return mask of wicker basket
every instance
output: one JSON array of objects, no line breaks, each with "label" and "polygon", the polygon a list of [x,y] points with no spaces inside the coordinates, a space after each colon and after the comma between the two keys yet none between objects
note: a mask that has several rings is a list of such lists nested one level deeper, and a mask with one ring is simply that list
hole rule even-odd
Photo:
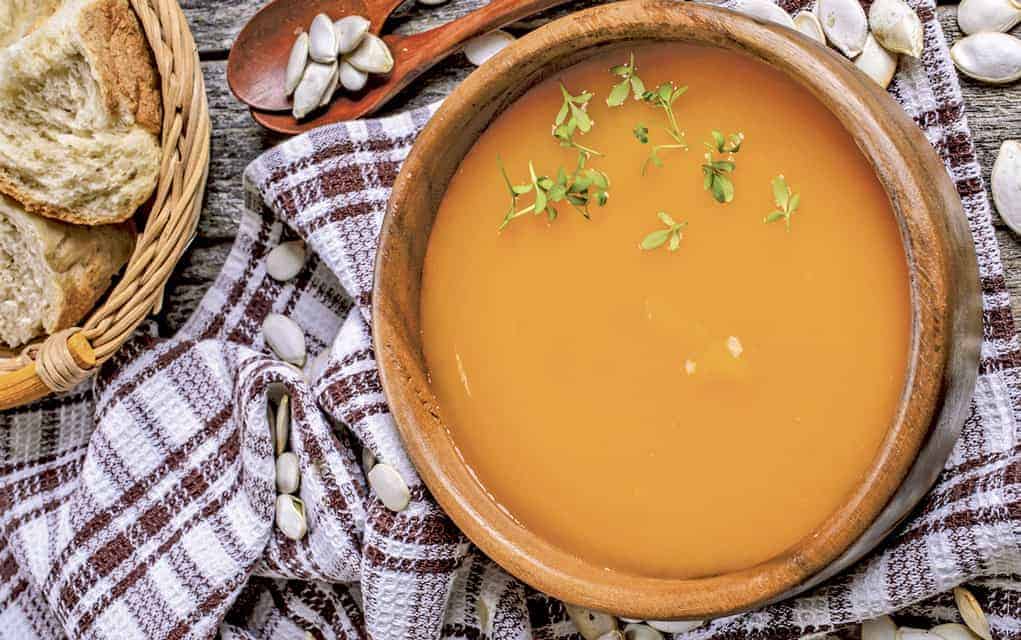
[{"label": "wicker basket", "polygon": [[210,127],[208,106],[195,42],[177,0],[130,0],[150,45],[160,77],[163,108],[161,170],[150,212],[125,270],[101,305],[93,310],[81,326],[62,331],[26,348],[17,356],[0,357],[0,411],[33,401],[53,393],[68,390],[91,376],[98,366],[113,355],[149,313],[159,313],[166,281],[194,235],[200,213],[209,165]]}]

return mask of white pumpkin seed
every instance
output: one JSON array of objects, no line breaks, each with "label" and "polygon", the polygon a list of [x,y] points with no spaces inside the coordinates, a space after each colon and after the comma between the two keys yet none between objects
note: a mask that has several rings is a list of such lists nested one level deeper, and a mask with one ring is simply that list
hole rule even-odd
[{"label": "white pumpkin seed", "polygon": [[329,64],[322,64],[313,61],[308,64],[303,76],[294,93],[292,113],[296,119],[301,119],[319,107],[322,97],[329,87],[336,69],[336,62]]},{"label": "white pumpkin seed", "polygon": [[370,21],[362,16],[353,15],[342,18],[334,23],[334,30],[337,43],[337,55],[342,55],[347,54],[356,49],[368,31],[370,26]]},{"label": "white pumpkin seed", "polygon": [[861,634],[862,640],[896,640],[897,630],[897,626],[887,614],[879,617],[862,623]]},{"label": "white pumpkin seed", "polygon": [[770,22],[793,29],[796,29],[795,23],[788,13],[778,6],[769,0],[735,0],[732,6],[734,10],[745,14],[753,18],[764,21]]},{"label": "white pumpkin seed", "polygon": [[300,471],[299,460],[296,454],[292,452],[284,452],[277,457],[276,462],[276,485],[278,493],[285,494],[293,494],[297,492],[300,484]]},{"label": "white pumpkin seed", "polygon": [[598,640],[624,640],[623,634],[618,630],[614,630],[599,636]]},{"label": "white pumpkin seed", "polygon": [[290,400],[290,396],[285,394],[280,399],[273,422],[274,428],[274,436],[275,452],[279,457],[287,448],[291,421]]},{"label": "white pumpkin seed", "polygon": [[269,276],[279,281],[287,281],[295,277],[300,271],[306,261],[306,252],[302,241],[295,240],[281,243],[272,249],[266,257],[266,269]]},{"label": "white pumpkin seed", "polygon": [[491,623],[489,608],[482,596],[479,596],[476,601],[476,613],[481,631],[484,635],[488,635],[490,631],[490,621]]},{"label": "white pumpkin seed", "polygon": [[897,632],[897,640],[942,640],[939,636],[932,633],[926,630],[907,627],[900,627]]},{"label": "white pumpkin seed", "polygon": [[368,472],[368,482],[373,491],[383,504],[392,511],[397,512],[403,511],[408,505],[410,500],[410,492],[404,480],[395,468],[385,463],[378,463]]},{"label": "white pumpkin seed", "polygon": [[337,55],[337,41],[333,22],[326,14],[320,13],[313,20],[309,32],[310,43],[309,52],[311,59],[319,63],[328,64],[336,61]]},{"label": "white pumpkin seed", "polygon": [[330,348],[328,347],[320,352],[307,363],[305,371],[307,379],[313,384],[323,375],[329,362],[330,352]]},{"label": "white pumpkin seed", "polygon": [[1021,40],[1009,34],[990,32],[984,32],[968,36],[958,41],[950,50],[951,57],[956,67],[964,74],[974,79],[993,84],[1005,84],[1021,79]]},{"label": "white pumpkin seed", "polygon": [[898,59],[896,55],[879,45],[874,35],[868,34],[862,53],[854,61],[855,66],[871,78],[878,84],[885,89],[891,81],[897,68]]},{"label": "white pumpkin seed", "polygon": [[625,626],[624,631],[624,636],[626,640],[663,640],[663,636],[661,632],[647,625],[643,624],[632,623]]},{"label": "white pumpkin seed", "polygon": [[916,12],[903,0],[875,0],[870,9],[868,16],[868,23],[874,37],[882,47],[894,53],[902,53],[916,58],[920,57],[924,45],[922,24]]},{"label": "white pumpkin seed", "polygon": [[332,99],[338,87],[338,64],[334,63],[332,66],[332,72],[329,83],[326,90],[324,92],[319,104],[319,107],[326,107]]},{"label": "white pumpkin seed", "polygon": [[868,31],[868,21],[864,11],[857,0],[820,0],[816,6],[815,11],[829,42],[846,56],[853,59],[859,55],[863,49]]},{"label": "white pumpkin seed", "polygon": [[973,633],[969,628],[964,625],[957,623],[946,623],[934,627],[929,631],[938,636],[944,640],[979,640],[978,636]]},{"label": "white pumpkin seed", "polygon": [[795,27],[798,31],[819,42],[825,45],[826,39],[821,24],[815,14],[810,11],[800,11],[793,19]]},{"label": "white pumpkin seed", "polygon": [[468,60],[476,66],[480,66],[508,45],[515,40],[514,36],[502,30],[496,30],[484,34],[469,41],[465,45],[463,50]]},{"label": "white pumpkin seed", "polygon": [[983,32],[1007,32],[1021,21],[1021,4],[1008,0],[962,0],[958,7],[957,19],[961,31],[968,35]]},{"label": "white pumpkin seed", "polygon": [[1021,234],[1021,141],[1008,140],[1003,142],[993,166],[991,180],[991,188],[996,209],[1003,221],[1016,233]]},{"label": "white pumpkin seed", "polygon": [[585,640],[598,640],[604,635],[619,628],[615,617],[606,613],[591,610],[565,603],[565,607],[569,617],[579,632]]},{"label": "white pumpkin seed", "polygon": [[346,57],[346,61],[354,67],[367,73],[380,74],[389,73],[393,68],[394,60],[388,47],[383,40],[372,34],[366,34],[358,47]]},{"label": "white pumpkin seed", "polygon": [[287,537],[294,540],[301,540],[307,534],[307,521],[304,503],[300,498],[286,494],[277,495],[275,506],[275,519],[277,528]]},{"label": "white pumpkin seed", "polygon": [[291,319],[280,314],[269,313],[263,321],[262,330],[263,336],[266,343],[279,359],[300,367],[304,365],[306,357],[305,337],[300,327]]},{"label": "white pumpkin seed", "polygon": [[449,0],[417,0],[418,3],[427,6],[437,6],[443,4]]},{"label": "white pumpkin seed", "polygon": [[633,618],[629,618],[622,616],[617,616],[620,621],[626,623],[643,623],[645,620]]},{"label": "white pumpkin seed", "polygon": [[368,78],[368,73],[356,68],[346,60],[342,60],[340,64],[339,73],[340,84],[347,90],[353,92],[361,91],[366,85]]},{"label": "white pumpkin seed", "polygon": [[285,93],[288,97],[293,94],[298,85],[301,80],[307,64],[309,55],[309,37],[306,32],[302,32],[295,41],[289,56],[285,72]]},{"label": "white pumpkin seed", "polygon": [[683,633],[701,626],[704,624],[704,620],[674,621],[658,621],[650,620],[645,623],[660,631],[668,633]]},{"label": "white pumpkin seed", "polygon": [[963,587],[956,587],[953,591],[955,601],[966,626],[977,635],[984,640],[992,640],[991,632],[989,623],[978,601],[970,591]]}]

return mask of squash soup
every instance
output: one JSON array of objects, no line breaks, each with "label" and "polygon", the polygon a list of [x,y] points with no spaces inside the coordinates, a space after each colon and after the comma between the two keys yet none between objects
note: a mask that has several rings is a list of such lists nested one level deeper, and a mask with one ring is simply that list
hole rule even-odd
[{"label": "squash soup", "polygon": [[818,528],[862,482],[894,417],[904,386],[911,332],[909,277],[898,225],[872,168],[837,120],[801,86],[765,64],[725,50],[676,43],[607,51],[533,87],[489,125],[453,175],[431,233],[423,275],[421,330],[430,379],[451,437],[480,484],[519,524],[568,552],[617,570],[663,578],[708,576],[745,568],[775,557]]}]

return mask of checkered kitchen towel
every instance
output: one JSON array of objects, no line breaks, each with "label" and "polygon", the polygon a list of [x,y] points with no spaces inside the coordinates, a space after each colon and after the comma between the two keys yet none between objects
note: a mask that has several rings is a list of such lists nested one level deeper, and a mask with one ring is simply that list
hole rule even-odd
[{"label": "checkered kitchen towel", "polygon": [[[405,455],[381,391],[368,331],[374,245],[389,190],[402,161],[433,107],[390,118],[331,126],[290,141],[260,157],[246,172],[246,206],[237,241],[217,282],[182,331],[171,340],[143,334],[127,346],[92,385],[0,416],[0,637],[7,638],[243,638],[369,638],[393,640],[437,638],[564,639],[576,637],[562,605],[511,578],[471,546],[432,501]],[[926,47],[922,61],[904,61],[890,92],[915,119],[944,160],[962,196],[978,252],[985,308],[981,371],[970,418],[938,484],[915,515],[878,551],[810,594],[754,612],[715,621],[686,635],[690,638],[787,638],[837,628],[881,613],[899,611],[903,622],[929,624],[957,616],[946,590],[968,580],[984,605],[997,638],[1021,638],[1021,430],[1018,419],[1021,360],[989,209],[965,119],[961,95],[930,0],[916,6],[925,25]],[[274,461],[266,414],[266,394],[283,386],[294,397],[291,443],[302,467],[301,497],[309,508],[309,535],[295,543],[273,527]],[[260,335],[261,320],[272,310],[302,322],[312,355],[329,350],[324,366],[308,366],[304,376],[268,356]],[[413,488],[410,507],[392,514],[368,491],[360,461],[362,448],[396,467]],[[266,276],[264,255],[289,232],[302,237],[315,252],[296,279],[283,285]],[[478,602],[491,614],[480,621]]]}]

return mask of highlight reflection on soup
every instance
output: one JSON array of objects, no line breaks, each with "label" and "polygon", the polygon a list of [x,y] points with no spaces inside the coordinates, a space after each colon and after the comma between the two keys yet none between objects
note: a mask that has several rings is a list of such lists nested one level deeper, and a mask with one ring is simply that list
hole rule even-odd
[{"label": "highlight reflection on soup", "polygon": [[[721,49],[659,43],[635,48],[633,74],[627,50],[615,50],[586,61],[533,88],[495,120],[471,149],[448,187],[428,243],[421,306],[422,338],[431,381],[452,439],[482,485],[521,525],[568,552],[614,569],[656,577],[697,577],[749,567],[782,553],[822,524],[862,481],[894,416],[904,383],[910,337],[910,299],[906,260],[887,197],[869,164],[834,117],[801,86],[762,63]],[[499,164],[516,187],[513,199]],[[607,178],[605,207],[600,176]]]}]

